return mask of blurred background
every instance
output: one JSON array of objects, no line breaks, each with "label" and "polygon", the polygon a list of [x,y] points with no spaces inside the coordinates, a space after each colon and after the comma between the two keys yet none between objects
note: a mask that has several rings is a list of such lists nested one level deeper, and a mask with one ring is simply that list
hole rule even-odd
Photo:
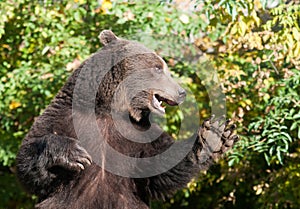
[{"label": "blurred background", "polygon": [[[112,29],[118,36],[139,41],[154,50],[166,60],[174,77],[180,77],[180,81],[192,91],[198,103],[200,117],[205,118],[211,115],[211,104],[206,87],[208,83],[213,86],[221,83],[222,92],[226,95],[227,117],[232,119],[238,126],[237,131],[241,139],[235,148],[207,171],[202,173],[174,196],[164,202],[151,202],[151,209],[264,208],[300,208],[300,41],[300,1],[270,0],[205,0],[185,1],[179,0],[159,1],[143,0],[139,1],[103,0],[96,1],[86,0],[0,0],[0,209],[20,208],[31,209],[37,200],[35,196],[26,194],[21,188],[15,177],[15,158],[22,139],[35,119],[49,103],[74,69],[85,59],[101,48],[98,36],[103,29]],[[180,122],[184,117],[181,111],[168,109],[166,131],[176,136]],[[202,69],[217,72],[218,80],[201,80],[197,74]]]}]

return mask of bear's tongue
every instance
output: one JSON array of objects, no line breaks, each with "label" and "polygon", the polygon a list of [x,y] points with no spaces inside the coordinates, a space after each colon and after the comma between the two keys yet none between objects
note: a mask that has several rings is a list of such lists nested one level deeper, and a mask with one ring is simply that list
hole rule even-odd
[{"label": "bear's tongue", "polygon": [[152,102],[153,106],[160,111],[164,113],[165,113],[165,107],[161,106],[162,102],[163,101],[159,101],[155,96],[156,95],[153,95]]}]

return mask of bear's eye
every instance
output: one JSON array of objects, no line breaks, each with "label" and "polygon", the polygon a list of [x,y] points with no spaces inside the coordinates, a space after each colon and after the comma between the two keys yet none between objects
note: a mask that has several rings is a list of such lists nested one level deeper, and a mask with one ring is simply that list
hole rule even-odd
[{"label": "bear's eye", "polygon": [[157,74],[158,72],[159,74],[163,72],[163,69],[157,66],[154,68]]}]

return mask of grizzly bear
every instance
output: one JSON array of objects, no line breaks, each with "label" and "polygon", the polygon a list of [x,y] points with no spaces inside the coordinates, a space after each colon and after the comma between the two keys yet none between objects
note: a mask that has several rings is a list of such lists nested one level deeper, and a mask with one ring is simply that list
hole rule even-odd
[{"label": "grizzly bear", "polygon": [[103,30],[99,37],[103,47],[80,65],[73,73],[45,111],[37,118],[23,141],[17,156],[17,176],[27,191],[38,196],[39,202],[35,208],[44,209],[149,209],[149,202],[154,199],[164,199],[172,194],[177,190],[186,186],[189,181],[198,174],[200,170],[207,169],[210,164],[233,146],[238,138],[233,132],[235,128],[222,118],[205,120],[192,137],[186,140],[174,140],[170,135],[162,130],[152,119],[152,114],[161,116],[165,114],[165,105],[177,106],[185,100],[186,92],[172,77],[164,60],[155,53],[139,43],[119,38],[112,32],[108,30]]}]

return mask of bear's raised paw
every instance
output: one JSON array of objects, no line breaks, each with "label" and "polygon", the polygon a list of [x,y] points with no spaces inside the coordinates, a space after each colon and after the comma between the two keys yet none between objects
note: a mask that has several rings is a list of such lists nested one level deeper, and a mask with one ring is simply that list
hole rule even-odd
[{"label": "bear's raised paw", "polygon": [[214,159],[216,159],[220,157],[224,153],[232,148],[234,144],[238,141],[239,137],[234,133],[235,128],[236,130],[236,125],[229,125],[230,121],[229,120],[225,120],[225,116],[219,117],[221,118],[213,119],[215,118],[213,115],[212,117],[204,121],[198,132],[199,139],[200,145],[201,143],[202,151],[201,151],[203,154],[203,151]]}]

